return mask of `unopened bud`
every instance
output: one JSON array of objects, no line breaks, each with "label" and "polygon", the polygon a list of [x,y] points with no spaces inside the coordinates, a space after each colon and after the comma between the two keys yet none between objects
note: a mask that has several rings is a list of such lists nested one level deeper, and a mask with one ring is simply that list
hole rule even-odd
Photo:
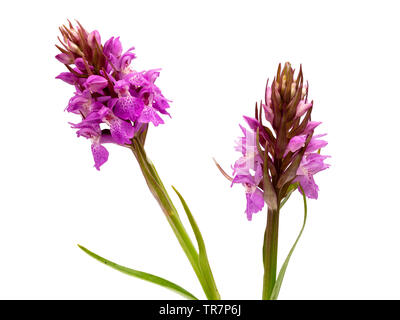
[{"label": "unopened bud", "polygon": [[76,44],[68,40],[67,41],[67,46],[71,52],[72,52],[80,56],[83,56],[83,53],[82,52]]},{"label": "unopened bud", "polygon": [[303,86],[302,91],[302,98],[303,100],[306,95],[308,90],[308,88],[307,84]]},{"label": "unopened bud", "polygon": [[[101,38],[99,32],[96,30],[92,32],[88,35],[88,42],[89,46],[93,49],[96,49],[96,47],[101,45]],[[97,45],[96,44],[97,42]]]},{"label": "unopened bud", "polygon": [[282,85],[281,89],[283,93],[284,92],[286,88],[286,82],[287,78],[285,73],[282,78]]},{"label": "unopened bud", "polygon": [[296,82],[292,82],[291,89],[291,98],[293,98],[296,92]]},{"label": "unopened bud", "polygon": [[59,53],[61,54],[56,55],[56,59],[60,61],[61,63],[66,64],[68,65],[73,63],[74,61],[73,57],[69,54],[63,53]]},{"label": "unopened bud", "polygon": [[85,87],[89,89],[92,92],[96,92],[101,93],[104,88],[108,85],[108,81],[104,77],[96,75],[92,75],[90,76],[89,76],[85,83]]},{"label": "unopened bud", "polygon": [[69,28],[69,30],[72,36],[72,39],[75,41],[79,41],[80,38],[79,35],[78,31],[76,30],[72,27],[73,28]]}]

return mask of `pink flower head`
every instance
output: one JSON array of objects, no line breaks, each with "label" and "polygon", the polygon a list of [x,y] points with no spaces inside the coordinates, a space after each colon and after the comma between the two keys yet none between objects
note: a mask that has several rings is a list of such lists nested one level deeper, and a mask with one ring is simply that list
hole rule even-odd
[{"label": "pink flower head", "polygon": [[[277,75],[271,86],[267,86],[265,94],[265,102],[260,104],[260,110],[256,104],[255,118],[245,116],[244,118],[251,130],[241,127],[244,137],[240,138],[236,150],[243,154],[234,164],[232,184],[241,183],[245,188],[246,199],[247,203],[245,211],[250,221],[252,215],[262,209],[265,201],[270,209],[276,210],[282,201],[288,194],[289,186],[296,184],[303,189],[308,198],[317,199],[319,189],[314,179],[315,174],[330,167],[323,161],[330,156],[319,155],[320,150],[327,145],[327,141],[320,139],[326,134],[314,135],[314,131],[322,122],[311,121],[311,113],[313,106],[313,102],[308,102],[308,85],[303,85],[303,76],[301,67],[296,79],[295,72],[287,62],[282,71],[280,66]],[[263,125],[262,110],[265,114],[265,118],[269,124]],[[264,177],[265,172],[269,175]]]},{"label": "pink flower head", "polygon": [[123,48],[119,37],[112,37],[102,45],[100,33],[96,30],[88,33],[80,24],[76,27],[70,25],[61,27],[61,46],[56,46],[61,52],[55,58],[67,66],[68,72],[64,72],[56,77],[75,87],[75,92],[65,110],[81,117],[81,121],[72,127],[77,130],[78,135],[92,140],[92,151],[95,162],[95,166],[98,170],[108,159],[108,151],[104,148],[103,143],[109,142],[121,145],[130,145],[135,137],[146,138],[142,136],[150,122],[157,126],[165,122],[160,115],[168,115],[169,102],[162,94],[155,82],[159,74],[160,69],[154,69],[138,72],[133,70],[130,65],[135,57],[133,46],[123,53]]}]

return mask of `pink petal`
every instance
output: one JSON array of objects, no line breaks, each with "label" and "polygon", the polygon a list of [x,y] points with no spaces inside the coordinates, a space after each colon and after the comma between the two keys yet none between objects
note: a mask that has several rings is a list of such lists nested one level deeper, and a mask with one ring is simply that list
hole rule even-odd
[{"label": "pink petal", "polygon": [[302,116],[311,106],[312,108],[313,103],[305,103],[305,101],[303,100],[301,100],[298,105],[297,108],[295,117],[297,118]]},{"label": "pink petal", "polygon": [[254,192],[250,193],[246,193],[246,198],[247,202],[246,207],[246,212],[248,220],[251,221],[252,219],[252,215],[260,211],[261,211],[264,206],[264,202],[263,193],[257,187]]},{"label": "pink petal", "polygon": [[99,143],[93,143],[91,147],[92,152],[95,163],[94,167],[95,166],[97,170],[100,170],[100,166],[104,164],[108,159],[109,154],[106,148],[104,147]]},{"label": "pink petal", "polygon": [[301,148],[304,147],[306,139],[306,135],[302,135],[300,136],[296,136],[291,139],[288,144],[287,148],[286,153],[290,151],[294,153],[295,152]]}]

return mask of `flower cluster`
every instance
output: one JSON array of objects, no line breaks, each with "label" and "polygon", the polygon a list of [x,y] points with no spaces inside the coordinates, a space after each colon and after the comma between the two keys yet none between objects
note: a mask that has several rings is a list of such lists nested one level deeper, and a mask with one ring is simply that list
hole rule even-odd
[{"label": "flower cluster", "polygon": [[[232,184],[237,183],[244,184],[247,202],[246,213],[250,221],[253,214],[259,212],[266,202],[270,209],[275,210],[280,206],[281,201],[286,198],[295,187],[302,188],[308,198],[317,199],[319,189],[314,180],[315,174],[329,167],[324,161],[328,156],[320,155],[320,150],[327,145],[326,141],[319,139],[326,134],[314,135],[314,129],[322,123],[311,121],[311,113],[314,101],[308,102],[308,85],[303,83],[303,76],[301,68],[295,79],[295,72],[287,62],[282,70],[279,64],[277,75],[271,86],[267,86],[265,94],[265,103],[256,104],[255,118],[244,116],[250,130],[240,126],[244,136],[240,138],[235,149],[243,154],[233,165],[233,176]],[[263,124],[263,111],[267,125]]]},{"label": "flower cluster", "polygon": [[145,135],[150,122],[156,126],[164,123],[159,114],[170,115],[167,111],[169,107],[168,101],[162,94],[159,88],[155,85],[155,81],[159,75],[159,69],[138,72],[131,69],[130,65],[135,56],[133,47],[124,52],[119,38],[112,37],[102,45],[99,31],[87,32],[79,23],[75,28],[70,22],[68,27],[62,26],[60,30],[62,35],[61,46],[55,45],[62,52],[55,57],[68,68],[68,72],[64,72],[56,77],[75,87],[76,91],[74,95],[70,100],[66,109],[67,111],[81,116],[81,122],[72,125],[77,131],[78,137],[82,136],[92,141],[91,145],[95,166],[98,170],[108,159],[108,150],[102,145],[109,142],[121,145],[130,145],[134,136]]}]

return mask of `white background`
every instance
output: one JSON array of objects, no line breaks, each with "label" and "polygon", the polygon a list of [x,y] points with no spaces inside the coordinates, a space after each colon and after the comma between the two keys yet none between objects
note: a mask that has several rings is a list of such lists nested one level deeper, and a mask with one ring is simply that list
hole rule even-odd
[{"label": "white background", "polygon": [[[167,186],[174,184],[187,200],[203,232],[214,274],[223,299],[260,299],[262,287],[262,267],[261,250],[267,212],[258,213],[250,223],[244,215],[245,197],[241,186],[232,187],[219,173],[211,160],[214,156],[227,171],[239,155],[233,149],[243,114],[253,115],[254,103],[263,98],[266,80],[273,77],[279,62],[290,61],[296,69],[302,63],[305,77],[310,82],[310,96],[314,101],[313,120],[324,121],[317,133],[328,133],[325,154],[330,154],[332,168],[315,176],[320,188],[319,200],[309,200],[309,219],[303,236],[290,262],[280,295],[281,299],[400,299],[400,214],[398,205],[399,107],[399,9],[396,1],[70,1],[65,2],[47,1],[14,1],[3,4],[0,15],[1,39],[0,59],[1,63],[0,252],[0,299],[180,299],[175,293],[120,273],[97,262],[78,249],[77,242],[118,263],[162,276],[181,285],[199,297],[203,296],[193,272],[163,215],[147,188],[133,155],[123,147],[109,146],[110,157],[99,173],[94,169],[89,140],[77,138],[67,122],[78,120],[63,111],[73,91],[73,87],[53,78],[65,68],[54,59],[59,25],[76,18],[89,30],[98,29],[104,41],[113,35],[120,36],[125,49],[135,45],[138,58],[132,63],[135,69],[163,68],[158,84],[166,97],[172,100],[171,109],[172,119],[166,119],[166,124],[150,130],[147,141],[147,151]],[[284,259],[301,226],[303,212],[301,196],[297,192],[281,213],[279,262]],[[177,198],[171,193],[182,215]]]}]

